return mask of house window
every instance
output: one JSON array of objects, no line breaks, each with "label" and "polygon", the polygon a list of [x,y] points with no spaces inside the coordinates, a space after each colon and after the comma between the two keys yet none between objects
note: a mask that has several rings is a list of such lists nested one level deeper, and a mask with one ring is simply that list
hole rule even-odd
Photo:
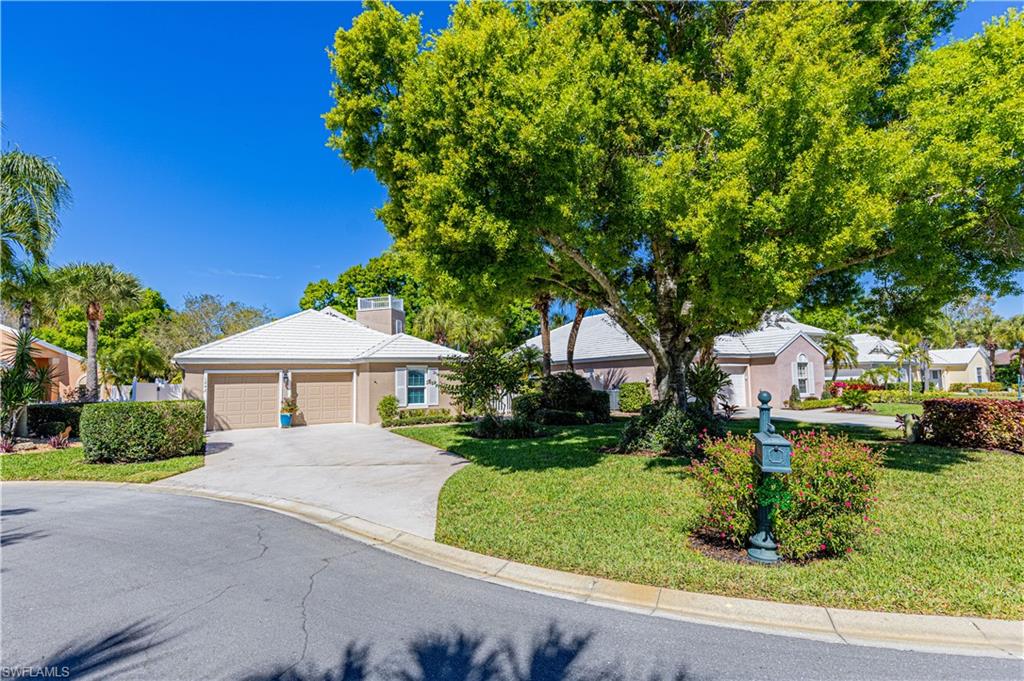
[{"label": "house window", "polygon": [[797,369],[797,381],[798,389],[801,395],[805,395],[810,393],[809,382],[809,365],[806,356],[802,354],[798,356]]},{"label": "house window", "polygon": [[932,369],[930,372],[931,382],[941,390],[942,384],[941,382],[942,374],[941,370]]},{"label": "house window", "polygon": [[425,377],[426,371],[422,368],[408,368],[407,402],[409,406],[424,406],[426,403],[426,397],[425,393],[426,383]]},{"label": "house window", "polygon": [[983,369],[980,367],[976,367],[976,382],[980,383],[984,381],[983,374]]}]

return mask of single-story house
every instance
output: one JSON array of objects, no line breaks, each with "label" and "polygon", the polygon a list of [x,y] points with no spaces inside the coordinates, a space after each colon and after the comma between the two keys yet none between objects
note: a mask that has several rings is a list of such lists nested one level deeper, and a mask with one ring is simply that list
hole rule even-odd
[{"label": "single-story house", "polygon": [[[774,315],[752,332],[719,336],[713,346],[718,365],[731,376],[732,383],[727,395],[722,396],[738,406],[757,406],[756,394],[764,389],[771,393],[773,406],[779,407],[789,398],[792,386],[797,385],[802,397],[819,397],[823,388],[825,355],[811,333],[820,338],[826,331],[798,323],[787,315]],[[621,372],[629,382],[646,382],[652,389],[655,385],[655,368],[647,353],[608,315],[603,313],[585,317],[582,322],[574,351],[574,366],[576,371],[595,381],[612,371]],[[571,323],[551,330],[552,367],[555,372],[567,370],[566,350]],[[525,343],[541,350],[540,335]]]},{"label": "single-story house", "polygon": [[[990,381],[991,371],[986,353],[982,348],[974,347],[970,348],[929,349],[929,384],[936,389],[946,389],[954,383],[978,383]],[[906,382],[906,367],[896,365],[899,348],[897,341],[863,333],[849,335],[857,350],[857,367],[841,367],[838,375],[840,380],[858,379],[868,370],[884,366],[889,366],[897,369],[900,381]],[[919,367],[915,365],[912,369],[914,380],[920,380]]]},{"label": "single-story house", "polygon": [[[50,367],[52,381],[48,401],[55,401],[70,395],[72,389],[84,384],[85,377],[84,366],[85,358],[51,343],[35,338],[32,344],[33,360],[38,367]],[[19,331],[11,326],[0,324],[0,357],[6,358],[13,352]]]},{"label": "single-story house", "polygon": [[173,356],[173,361],[184,372],[183,389],[185,399],[202,399],[206,405],[208,430],[278,426],[282,400],[294,397],[298,407],[296,425],[347,422],[370,424],[380,422],[376,407],[384,395],[396,395],[401,408],[451,407],[449,397],[439,391],[439,377],[443,358],[461,354],[454,350],[403,333],[405,318],[403,300],[389,296],[358,299],[356,320],[330,308],[322,310],[307,310]]}]

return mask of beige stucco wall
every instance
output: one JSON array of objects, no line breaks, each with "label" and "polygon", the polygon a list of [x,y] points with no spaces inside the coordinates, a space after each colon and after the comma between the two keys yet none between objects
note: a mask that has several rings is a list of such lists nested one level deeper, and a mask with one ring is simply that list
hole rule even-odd
[{"label": "beige stucco wall", "polygon": [[977,353],[972,358],[970,362],[966,365],[941,367],[943,370],[943,387],[947,388],[955,383],[978,383],[977,374],[977,369],[981,367],[983,380],[979,382],[989,382],[991,379],[991,374],[987,360],[982,353]]},{"label": "beige stucco wall", "polygon": [[[377,412],[377,404],[383,396],[394,394],[395,387],[394,374],[397,367],[413,366],[440,367],[440,361],[415,361],[411,362],[363,363],[346,365],[330,364],[281,365],[277,364],[229,365],[188,365],[184,367],[183,390],[185,399],[203,399],[203,378],[204,370],[255,370],[268,369],[277,370],[300,369],[355,369],[356,422],[367,424],[375,424],[381,422]],[[436,408],[452,408],[450,397],[439,390],[439,403]],[[442,381],[446,372],[441,371]]]},{"label": "beige stucco wall", "polygon": [[[653,364],[647,357],[618,360],[596,361],[574,361],[574,367],[576,372],[589,378],[591,372],[596,376],[606,373],[611,370],[618,369],[622,370],[626,376],[626,382],[645,382],[653,389],[655,382],[655,372]],[[569,367],[563,362],[556,362],[551,365],[554,372],[566,371]]]}]

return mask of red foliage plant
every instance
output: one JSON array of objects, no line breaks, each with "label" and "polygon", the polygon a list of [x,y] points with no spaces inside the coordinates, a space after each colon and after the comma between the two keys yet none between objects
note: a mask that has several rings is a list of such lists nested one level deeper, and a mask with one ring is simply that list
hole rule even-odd
[{"label": "red foliage plant", "polygon": [[986,398],[950,398],[925,400],[921,425],[925,440],[930,443],[951,446],[1003,449],[1024,454],[1024,402]]}]

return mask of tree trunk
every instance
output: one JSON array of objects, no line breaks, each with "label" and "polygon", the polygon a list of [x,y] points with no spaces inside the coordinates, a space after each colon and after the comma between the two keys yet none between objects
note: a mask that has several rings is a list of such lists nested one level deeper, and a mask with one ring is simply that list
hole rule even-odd
[{"label": "tree trunk", "polygon": [[689,347],[675,348],[668,347],[664,361],[655,360],[655,376],[659,402],[666,406],[675,406],[681,408],[686,408],[688,401],[688,388],[686,376],[686,370],[693,361],[696,354],[695,350]]},{"label": "tree trunk", "polygon": [[91,401],[98,401],[99,397],[98,366],[97,362],[98,346],[98,335],[102,313],[97,310],[98,306],[90,304],[87,314],[86,374],[86,400]]},{"label": "tree trunk", "polygon": [[551,299],[549,295],[541,295],[535,302],[535,308],[540,315],[541,336],[543,360],[542,359],[543,375],[546,376],[551,375],[551,343],[549,318]]},{"label": "tree trunk", "polygon": [[21,306],[21,310],[19,322],[19,329],[21,333],[29,333],[31,329],[33,305],[31,301],[24,301]]},{"label": "tree trunk", "polygon": [[567,362],[569,371],[574,371],[574,350],[579,330],[587,310],[584,306],[577,305],[575,314],[569,334],[567,344]]},{"label": "tree trunk", "polygon": [[836,357],[832,357],[831,360],[833,364],[833,370],[832,383],[836,383],[838,379],[839,363]]}]

